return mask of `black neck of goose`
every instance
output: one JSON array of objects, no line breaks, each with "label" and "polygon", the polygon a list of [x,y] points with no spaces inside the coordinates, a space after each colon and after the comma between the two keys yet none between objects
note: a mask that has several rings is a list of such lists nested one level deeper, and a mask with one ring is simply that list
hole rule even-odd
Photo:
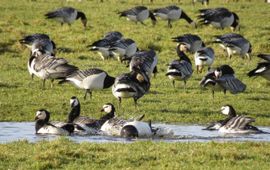
[{"label": "black neck of goose", "polygon": [[234,17],[234,20],[231,26],[235,29],[239,26],[239,17],[234,13],[232,13]]},{"label": "black neck of goose", "polygon": [[157,20],[153,13],[150,11],[149,12],[149,16],[152,21],[153,25],[157,22]]},{"label": "black neck of goose", "polygon": [[86,20],[86,17],[84,13],[79,11],[78,10],[76,19]]},{"label": "black neck of goose", "polygon": [[79,104],[73,107],[72,108],[72,109],[69,114],[68,119],[68,123],[72,123],[76,117],[77,118],[80,114],[80,102]]},{"label": "black neck of goose", "polygon": [[191,65],[191,61],[190,60],[183,51],[180,50],[180,45],[182,44],[178,44],[176,50],[178,57],[179,55],[180,60],[184,60],[190,63]]},{"label": "black neck of goose", "polygon": [[190,24],[194,21],[182,10],[182,12],[180,18],[180,19],[184,19]]},{"label": "black neck of goose", "polygon": [[115,107],[114,109],[113,107],[111,112],[106,114],[100,118],[99,123],[101,127],[107,120],[114,118],[115,114]]},{"label": "black neck of goose", "polygon": [[234,108],[232,107],[230,107],[229,117],[231,118],[236,116],[236,112]]},{"label": "black neck of goose", "polygon": [[105,77],[104,83],[103,87],[104,85],[104,88],[108,88],[112,86],[114,84],[115,78],[108,75]]},{"label": "black neck of goose", "polygon": [[35,127],[36,133],[37,133],[39,129],[43,127],[47,122],[44,120],[38,119],[37,121],[36,119]]}]

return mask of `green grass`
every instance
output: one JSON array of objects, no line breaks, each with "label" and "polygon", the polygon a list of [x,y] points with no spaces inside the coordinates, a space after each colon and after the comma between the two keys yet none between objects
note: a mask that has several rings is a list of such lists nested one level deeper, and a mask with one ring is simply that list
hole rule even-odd
[{"label": "green grass", "polygon": [[108,143],[104,144],[84,143],[78,144],[63,138],[51,142],[45,141],[32,144],[26,141],[15,142],[4,145],[0,145],[0,169],[106,169],[192,169],[260,169],[269,169],[270,163],[270,143],[217,143],[213,142],[207,143],[171,143],[136,142],[129,144],[116,144]]}]

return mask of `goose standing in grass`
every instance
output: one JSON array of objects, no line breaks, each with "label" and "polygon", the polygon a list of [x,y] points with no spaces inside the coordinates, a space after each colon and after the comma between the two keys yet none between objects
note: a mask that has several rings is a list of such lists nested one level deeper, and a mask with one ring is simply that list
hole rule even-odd
[{"label": "goose standing in grass", "polygon": [[75,20],[80,19],[85,29],[87,24],[87,19],[84,13],[75,9],[71,7],[63,7],[58,9],[57,9],[53,11],[46,13],[45,15],[47,19],[54,19],[61,23],[62,26],[65,22],[66,23],[69,25],[71,25]]},{"label": "goose standing in grass", "polygon": [[201,2],[202,5],[208,6],[209,4],[209,0],[192,0],[192,4],[195,5],[196,2]]},{"label": "goose standing in grass", "polygon": [[120,12],[119,11],[120,17],[127,17],[127,21],[128,20],[135,22],[137,25],[137,22],[139,22],[144,25],[145,25],[143,21],[147,19],[148,18],[150,18],[152,20],[152,24],[155,25],[156,23],[156,19],[154,15],[151,11],[149,11],[147,7],[143,6],[136,6],[136,7]]},{"label": "goose standing in grass", "polygon": [[35,75],[43,80],[43,82],[42,87],[45,88],[45,82],[48,78],[52,80],[52,82],[56,79],[64,79],[78,69],[77,67],[69,64],[68,61],[63,58],[57,58],[54,56],[49,55],[45,54],[41,54],[44,52],[37,51],[29,58],[28,65],[28,70],[33,80],[33,76]]},{"label": "goose standing in grass", "polygon": [[195,55],[194,53],[195,62],[197,73],[201,73],[203,69],[204,66],[208,66],[209,69],[213,63],[215,58],[215,54],[213,49],[210,47],[204,47],[196,51]]},{"label": "goose standing in grass", "polygon": [[269,81],[270,81],[270,54],[259,54],[258,57],[263,59],[265,60],[264,62],[260,62],[258,63],[256,68],[250,71],[248,74],[249,77],[253,77],[260,76],[264,78]]},{"label": "goose standing in grass", "polygon": [[210,9],[203,9],[199,10],[200,14],[198,17],[200,23],[204,25],[211,25],[215,27],[223,29],[227,27],[231,27],[231,28],[234,32],[236,29],[240,29],[239,22],[239,18],[237,14],[228,10],[229,9],[223,8],[214,8]]},{"label": "goose standing in grass", "polygon": [[75,127],[75,132],[86,134],[97,135],[95,134],[100,134],[100,129],[103,124],[108,120],[114,117],[114,113],[113,108],[114,110],[113,104],[112,107],[110,109],[110,113],[108,110],[111,105],[107,104],[106,107],[104,105],[104,109],[107,109],[108,113],[100,118],[101,119],[96,119],[84,116],[80,116],[80,103],[77,97],[73,96],[72,98],[71,96],[70,102],[71,110],[68,116],[68,123],[73,123]]},{"label": "goose standing in grass", "polygon": [[181,46],[179,43],[176,49],[177,53],[179,57],[179,59],[178,60],[174,60],[169,64],[166,75],[171,81],[172,79],[173,86],[175,89],[175,81],[184,81],[184,87],[186,90],[186,82],[191,76],[193,72],[192,68],[192,64],[190,60],[185,54],[183,51],[180,51]]},{"label": "goose standing in grass", "polygon": [[171,28],[172,26],[171,22],[176,21],[180,19],[184,19],[190,24],[194,27],[196,27],[196,24],[183,10],[176,6],[169,6],[162,8],[154,9],[153,12],[155,16],[159,17],[164,20],[168,20],[168,27]]},{"label": "goose standing in grass", "polygon": [[202,79],[200,83],[201,86],[205,88],[208,88],[212,90],[212,95],[214,99],[214,92],[217,91],[223,91],[225,95],[227,90],[231,92],[232,94],[236,94],[242,92],[244,92],[247,86],[234,76],[234,70],[228,65],[222,65],[216,69],[208,72]]},{"label": "goose standing in grass", "polygon": [[49,122],[50,118],[50,112],[44,109],[37,110],[35,119],[36,120],[35,127],[36,134],[48,134],[65,135],[70,135],[74,130],[74,125],[69,123],[62,123],[54,124]]},{"label": "goose standing in grass", "polygon": [[97,51],[99,55],[100,55],[103,60],[110,58],[114,56],[112,52],[112,51],[109,50],[112,44],[121,39],[122,39],[123,36],[122,33],[121,33],[117,31],[112,31],[114,32],[109,32],[105,34],[105,36],[101,39],[96,41],[87,47],[90,48],[90,51]]},{"label": "goose standing in grass", "polygon": [[180,36],[174,37],[172,38],[173,42],[176,42],[181,45],[179,46],[181,51],[186,52],[194,53],[198,50],[204,47],[205,47],[205,45],[204,43],[199,36],[192,34],[185,34]]},{"label": "goose standing in grass", "polygon": [[55,44],[50,38],[47,34],[43,34],[38,33],[34,34],[25,36],[21,39],[20,38],[19,42],[27,47],[31,50],[31,55],[36,49],[45,51],[47,54],[51,54],[53,55],[55,54],[56,46]]},{"label": "goose standing in grass", "polygon": [[93,69],[82,70],[78,70],[69,75],[70,76],[64,77],[66,78],[58,83],[61,84],[67,82],[74,84],[77,87],[86,91],[84,97],[85,100],[87,96],[88,93],[92,98],[92,91],[105,89],[110,87],[113,85],[115,78],[108,75],[108,73],[100,69],[96,68],[91,68]]},{"label": "goose standing in grass", "polygon": [[257,127],[250,125],[252,122],[255,122],[255,119],[253,118],[242,115],[236,115],[236,112],[234,108],[230,105],[226,105],[221,107],[221,113],[228,116],[228,118],[224,120],[221,124],[221,127],[219,128],[219,132],[226,133],[235,133],[239,134],[256,133],[267,133],[260,130]]},{"label": "goose standing in grass", "polygon": [[230,34],[225,34],[220,36],[216,36],[216,40],[213,42],[220,44],[220,45],[223,49],[227,51],[228,57],[231,58],[233,54],[239,54],[243,59],[245,56],[249,59],[251,59],[250,54],[252,51],[252,47],[249,41],[241,35],[240,34],[232,33],[228,33]]},{"label": "goose standing in grass", "polygon": [[139,67],[147,74],[150,79],[153,73],[154,75],[157,73],[157,69],[158,57],[155,51],[151,49],[152,50],[146,51],[137,51],[131,58],[124,56],[124,59],[123,57],[122,61],[126,60],[130,60],[129,63],[129,68],[131,72],[133,68],[134,67]]},{"label": "goose standing in grass", "polygon": [[112,92],[115,97],[119,100],[119,105],[121,105],[122,98],[133,98],[134,100],[135,106],[137,106],[137,100],[140,98],[149,91],[150,87],[150,82],[149,78],[145,72],[140,69],[136,67],[137,68],[134,67],[132,71],[129,73],[125,73],[117,77],[116,78],[114,83],[112,87]]},{"label": "goose standing in grass", "polygon": [[130,57],[134,55],[138,50],[136,42],[134,40],[127,38],[129,39],[121,39],[111,44],[111,46],[109,50],[116,56],[117,56],[119,61],[121,61],[124,56],[126,57]]}]

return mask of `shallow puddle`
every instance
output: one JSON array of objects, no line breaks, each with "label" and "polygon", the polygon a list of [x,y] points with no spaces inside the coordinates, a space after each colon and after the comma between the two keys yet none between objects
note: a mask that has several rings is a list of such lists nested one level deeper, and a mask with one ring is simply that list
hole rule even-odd
[{"label": "shallow puddle", "polygon": [[[177,125],[167,124],[151,124],[154,126],[160,126],[172,129],[175,136],[172,138],[162,138],[140,139],[134,139],[130,140],[125,138],[105,136],[80,136],[74,135],[67,137],[76,142],[94,142],[98,143],[109,142],[124,142],[126,143],[141,140],[148,140],[170,142],[199,142],[218,141],[222,142],[227,141],[263,141],[270,142],[270,134],[259,134],[237,135],[227,134],[227,135],[220,133],[217,131],[208,131],[202,130],[205,126],[195,125],[185,125],[181,124]],[[31,142],[36,142],[42,140],[51,140],[59,137],[55,135],[35,135],[35,122],[0,122],[0,143],[6,143],[19,140],[27,140]],[[266,132],[270,132],[270,127],[260,127],[258,128]]]}]

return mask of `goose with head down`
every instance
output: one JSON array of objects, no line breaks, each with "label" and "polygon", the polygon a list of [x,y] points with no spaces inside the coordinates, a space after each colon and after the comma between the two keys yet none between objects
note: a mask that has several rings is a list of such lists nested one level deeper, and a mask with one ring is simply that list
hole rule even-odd
[{"label": "goose with head down", "polygon": [[179,49],[181,50],[179,51],[194,53],[200,49],[204,47],[205,47],[205,45],[201,38],[199,36],[192,34],[185,34],[180,36],[174,37],[172,38],[173,42],[177,42],[179,46],[180,43]]}]

